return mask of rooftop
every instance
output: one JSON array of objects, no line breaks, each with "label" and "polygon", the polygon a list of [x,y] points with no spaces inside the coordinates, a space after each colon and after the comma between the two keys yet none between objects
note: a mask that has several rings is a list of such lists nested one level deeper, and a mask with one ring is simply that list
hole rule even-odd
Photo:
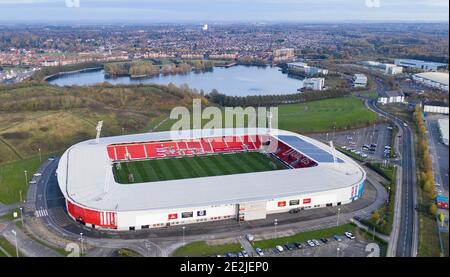
[{"label": "rooftop", "polygon": [[400,91],[382,91],[381,93],[380,91],[380,96],[383,97],[393,97],[404,96],[404,93]]},{"label": "rooftop", "polygon": [[415,74],[415,76],[435,82],[445,85],[449,86],[449,73],[437,72],[425,72],[423,73]]}]

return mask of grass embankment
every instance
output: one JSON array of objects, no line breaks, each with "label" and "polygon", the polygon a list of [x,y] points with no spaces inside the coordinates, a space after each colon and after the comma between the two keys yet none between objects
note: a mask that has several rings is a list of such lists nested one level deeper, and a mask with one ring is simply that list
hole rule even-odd
[{"label": "grass embankment", "polygon": [[224,154],[178,158],[173,158],[158,160],[151,160],[120,163],[120,169],[117,163],[113,168],[114,176],[117,182],[123,184],[160,181],[223,175],[257,172],[286,169],[286,167],[278,161],[258,152],[250,152],[246,153]]},{"label": "grass embankment", "polygon": [[[8,241],[2,236],[0,236],[0,257],[16,257],[16,255],[17,255],[15,246]],[[25,255],[19,251],[19,257],[24,257]]]},{"label": "grass embankment", "polygon": [[436,219],[437,209],[435,202],[436,193],[435,188],[433,168],[426,135],[426,129],[423,118],[423,114],[420,106],[417,106],[413,115],[413,128],[415,140],[414,139],[417,171],[416,169],[418,188],[419,214],[419,236],[418,255],[424,257],[437,257],[441,255],[438,230],[438,224]]},{"label": "grass embankment", "polygon": [[224,254],[230,252],[237,252],[242,250],[240,243],[233,243],[217,245],[210,245],[203,241],[196,241],[198,242],[193,242],[179,248],[173,253],[173,256],[180,257],[188,256],[189,257],[200,257],[211,256],[219,254]]},{"label": "grass embankment", "polygon": [[366,160],[367,159],[362,157],[362,156],[355,153],[353,153],[350,151],[343,149],[339,147],[340,148],[336,148],[337,150],[354,159],[361,162],[365,162]]},{"label": "grass embankment", "polygon": [[23,83],[15,85],[0,86],[0,202],[7,204],[18,202],[20,197],[19,190],[24,200],[26,193],[26,188],[24,170],[28,170],[29,179],[39,166],[39,148],[43,161],[51,153],[60,153],[75,143],[95,137],[95,126],[98,121],[104,120],[103,136],[117,135],[147,131],[162,121],[173,107],[180,106],[192,106],[192,99],[201,96],[186,88],[180,89],[174,86],[143,85],[131,86],[112,86],[107,84],[88,87],[60,87],[39,83]]},{"label": "grass embankment", "polygon": [[388,182],[382,185],[389,191],[389,202],[385,204],[377,210],[372,213],[371,219],[367,220],[361,220],[362,223],[374,229],[378,232],[387,235],[391,235],[392,227],[395,205],[396,179],[396,167],[390,166],[384,166],[379,163],[367,163],[366,166],[367,166],[388,180]]}]

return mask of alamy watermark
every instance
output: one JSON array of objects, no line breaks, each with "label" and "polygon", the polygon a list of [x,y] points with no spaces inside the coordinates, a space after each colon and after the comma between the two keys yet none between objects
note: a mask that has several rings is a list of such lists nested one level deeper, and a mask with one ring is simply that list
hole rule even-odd
[{"label": "alamy watermark", "polygon": [[65,3],[66,7],[71,8],[79,8],[80,6],[80,0],[65,0]]}]

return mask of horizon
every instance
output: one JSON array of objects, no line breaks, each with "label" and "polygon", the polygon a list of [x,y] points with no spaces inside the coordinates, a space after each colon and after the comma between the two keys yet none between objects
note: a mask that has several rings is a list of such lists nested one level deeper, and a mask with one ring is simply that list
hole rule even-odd
[{"label": "horizon", "polygon": [[341,0],[337,1],[327,0],[316,1],[306,0],[219,0],[212,1],[202,0],[192,0],[188,1],[178,0],[154,0],[150,1],[140,0],[124,1],[120,0],[0,0],[0,23],[39,23],[43,22],[79,24],[89,22],[94,23],[113,24],[144,23],[149,24],[174,22],[172,23],[230,23],[234,22],[257,23],[351,23],[448,23],[449,11],[449,3],[445,0],[397,0],[393,1],[381,0]]}]

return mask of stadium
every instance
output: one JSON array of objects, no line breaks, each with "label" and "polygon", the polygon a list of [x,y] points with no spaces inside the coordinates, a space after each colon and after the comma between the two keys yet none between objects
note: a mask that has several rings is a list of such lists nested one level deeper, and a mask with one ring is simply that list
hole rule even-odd
[{"label": "stadium", "polygon": [[265,219],[268,214],[342,205],[355,201],[361,196],[366,175],[363,169],[351,159],[329,146],[305,136],[283,130],[257,128],[253,129],[218,129],[163,132],[109,137],[85,141],[72,146],[61,157],[57,171],[59,187],[65,198],[67,211],[72,219],[92,228],[119,230],[134,230],[231,219],[242,221]]}]

